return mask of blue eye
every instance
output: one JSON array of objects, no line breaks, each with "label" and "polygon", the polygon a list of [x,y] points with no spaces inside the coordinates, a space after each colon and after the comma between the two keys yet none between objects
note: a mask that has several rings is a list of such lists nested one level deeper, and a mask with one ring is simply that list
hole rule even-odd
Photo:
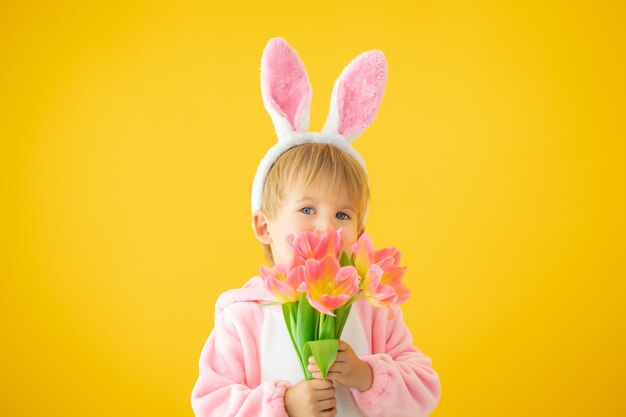
[{"label": "blue eye", "polygon": [[344,218],[339,218],[343,220],[348,220],[351,218],[345,213],[342,212],[338,213],[338,215],[343,215],[347,217]]},{"label": "blue eye", "polygon": [[308,213],[304,213],[303,210],[313,210],[309,207],[305,207],[299,210],[305,214],[310,214]]}]

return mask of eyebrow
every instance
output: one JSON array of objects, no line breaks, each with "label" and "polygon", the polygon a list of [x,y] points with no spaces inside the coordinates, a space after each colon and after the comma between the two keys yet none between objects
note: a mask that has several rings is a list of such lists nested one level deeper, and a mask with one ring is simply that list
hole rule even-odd
[{"label": "eyebrow", "polygon": [[[314,199],[310,197],[306,196],[297,201],[296,204],[298,204],[307,201],[314,201]],[[356,210],[350,205],[346,205],[342,207],[341,206],[340,210],[350,210],[354,212]]]}]

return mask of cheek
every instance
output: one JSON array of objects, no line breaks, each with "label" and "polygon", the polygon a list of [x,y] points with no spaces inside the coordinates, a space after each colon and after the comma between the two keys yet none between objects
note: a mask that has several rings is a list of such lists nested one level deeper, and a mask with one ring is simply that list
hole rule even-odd
[{"label": "cheek", "polygon": [[284,263],[288,261],[293,255],[289,246],[286,241],[284,237],[281,236],[279,240],[274,242],[272,248],[274,255],[274,259],[276,263]]},{"label": "cheek", "polygon": [[342,247],[344,251],[348,254],[352,253],[352,248],[356,242],[357,241],[356,236],[357,235],[356,230],[350,230],[345,230],[342,236]]}]

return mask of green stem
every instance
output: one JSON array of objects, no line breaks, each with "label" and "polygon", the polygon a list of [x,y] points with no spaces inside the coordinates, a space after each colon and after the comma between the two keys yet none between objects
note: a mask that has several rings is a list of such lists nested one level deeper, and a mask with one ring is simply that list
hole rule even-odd
[{"label": "green stem", "polygon": [[350,305],[362,298],[365,297],[365,293],[363,292],[361,292],[350,301]]},{"label": "green stem", "polygon": [[[307,371],[305,363],[305,359],[308,363],[308,358],[302,358],[302,353],[301,349],[296,341],[295,337],[292,337],[292,341],[294,346],[304,375],[307,376]],[[297,320],[298,302],[290,303],[292,317],[294,318],[294,323],[297,327]]]}]

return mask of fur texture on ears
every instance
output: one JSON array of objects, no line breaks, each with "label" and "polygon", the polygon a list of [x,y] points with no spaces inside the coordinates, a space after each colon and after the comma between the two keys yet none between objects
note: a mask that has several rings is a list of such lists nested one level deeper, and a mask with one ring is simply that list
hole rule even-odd
[{"label": "fur texture on ears", "polygon": [[[270,39],[264,50],[261,63],[261,87],[264,106],[272,119],[278,138],[277,143],[271,147],[261,161],[257,169],[252,188],[252,212],[261,209],[263,188],[269,171],[280,155],[290,148],[305,143],[327,143],[339,147],[355,158],[367,172],[364,160],[350,144],[372,123],[378,112],[385,90],[387,78],[387,62],[382,51],[372,50],[361,53],[346,66],[336,81],[332,92],[329,112],[322,132],[308,132],[312,91],[309,79],[303,63],[295,50],[281,37]],[[362,222],[367,218],[367,207]]]}]

